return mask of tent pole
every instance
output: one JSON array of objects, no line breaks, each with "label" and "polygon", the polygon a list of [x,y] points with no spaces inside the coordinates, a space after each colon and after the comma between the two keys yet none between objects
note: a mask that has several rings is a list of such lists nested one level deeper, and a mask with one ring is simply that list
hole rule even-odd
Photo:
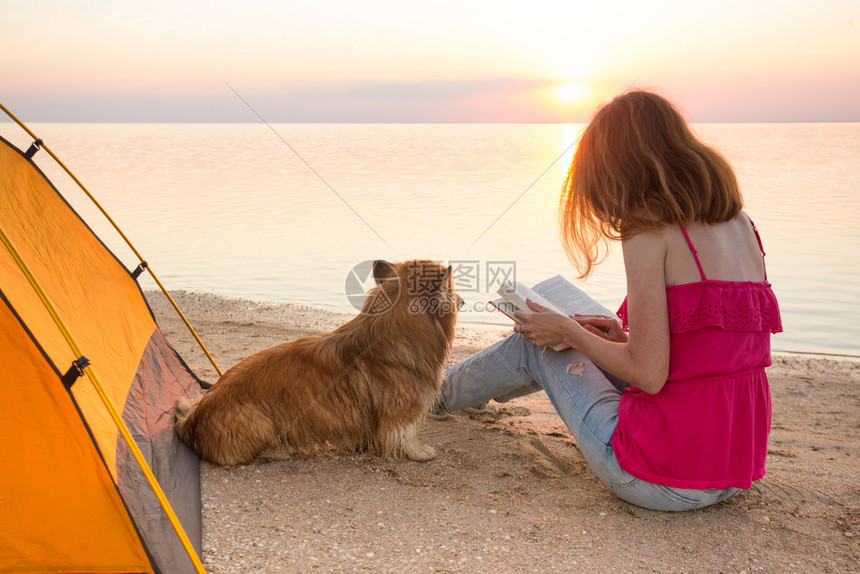
[{"label": "tent pole", "polygon": [[[205,570],[183,527],[133,437],[91,366],[87,366],[82,369],[87,374],[148,482],[172,525],[197,572],[205,574]],[[66,340],[76,358],[84,355],[69,331],[45,293],[1,227],[0,228],[0,239],[30,283]]]},{"label": "tent pole", "polygon": [[[40,148],[45,150],[81,189],[94,204],[114,228],[138,259],[140,263],[145,263],[144,259],[118,225],[85,186],[53,152],[46,144],[42,143]],[[164,294],[193,336],[219,375],[223,376],[223,373],[190,323],[177,304],[152,270],[150,266],[146,264],[146,269],[155,282]],[[30,136],[35,141],[40,140],[29,128],[0,102],[0,108]]]}]

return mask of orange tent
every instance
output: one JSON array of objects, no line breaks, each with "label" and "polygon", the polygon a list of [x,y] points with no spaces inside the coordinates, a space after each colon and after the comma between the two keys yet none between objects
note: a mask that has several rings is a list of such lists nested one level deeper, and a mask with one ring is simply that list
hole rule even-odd
[{"label": "orange tent", "polygon": [[[0,572],[192,572],[196,569],[187,541],[201,554],[201,508],[198,458],[173,432],[173,406],[180,397],[194,397],[200,392],[199,381],[161,333],[133,275],[100,241],[32,161],[35,147],[25,153],[0,137],[0,229],[6,242],[0,244],[0,439]],[[124,423],[182,526],[176,528],[119,430]],[[93,376],[78,378],[83,364],[58,326],[60,320],[89,361],[104,390],[100,396]],[[115,421],[106,406],[110,400],[123,423]],[[178,533],[181,529],[188,535],[185,547]],[[53,306],[56,318],[48,311],[46,300]],[[42,287],[43,300],[34,285]]]}]

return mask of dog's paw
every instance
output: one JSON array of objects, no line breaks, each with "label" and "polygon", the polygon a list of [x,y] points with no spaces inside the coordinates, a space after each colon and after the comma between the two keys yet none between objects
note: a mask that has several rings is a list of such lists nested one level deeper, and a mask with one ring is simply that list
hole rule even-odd
[{"label": "dog's paw", "polygon": [[281,439],[281,440],[276,441],[261,453],[260,457],[268,460],[277,461],[289,460],[295,451],[285,440]]},{"label": "dog's paw", "polygon": [[410,460],[421,462],[425,462],[434,459],[436,456],[436,451],[431,445],[415,444],[405,453]]}]

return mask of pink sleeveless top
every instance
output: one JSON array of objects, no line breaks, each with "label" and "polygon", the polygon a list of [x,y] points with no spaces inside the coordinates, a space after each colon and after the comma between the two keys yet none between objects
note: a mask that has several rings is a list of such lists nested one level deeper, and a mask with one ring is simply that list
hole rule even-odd
[{"label": "pink sleeveless top", "polygon": [[[699,268],[701,282],[666,287],[670,330],[670,360],[668,381],[657,394],[650,395],[632,386],[625,390],[620,402],[617,427],[612,440],[612,446],[620,465],[632,475],[652,483],[681,488],[700,489],[737,487],[748,489],[753,481],[764,477],[768,438],[771,424],[771,399],[765,368],[771,364],[770,334],[782,331],[781,319],[776,298],[766,277],[762,282],[738,282],[707,279],[686,230],[682,230]],[[626,297],[617,313],[626,329],[628,325]],[[758,232],[753,225],[763,256],[764,252]]]}]

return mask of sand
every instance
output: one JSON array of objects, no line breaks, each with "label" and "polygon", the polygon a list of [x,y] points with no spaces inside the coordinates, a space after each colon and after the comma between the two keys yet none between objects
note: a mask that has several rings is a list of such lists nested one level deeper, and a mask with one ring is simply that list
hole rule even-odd
[{"label": "sand", "polygon": [[[860,572],[860,362],[777,355],[769,373],[775,410],[765,478],[726,503],[686,513],[662,513],[635,507],[614,497],[591,473],[571,436],[542,392],[503,405],[491,403],[486,415],[459,413],[444,421],[425,420],[419,436],[437,448],[438,457],[430,462],[391,462],[367,453],[333,453],[227,468],[201,462],[203,509],[203,561],[210,573],[269,572]],[[177,292],[174,296],[223,370],[254,352],[314,332],[332,330],[351,316],[286,304],[264,304],[197,293]],[[216,372],[161,295],[148,293],[161,329],[193,369],[205,380],[217,381]],[[461,360],[505,335],[459,328],[451,361]]]}]

